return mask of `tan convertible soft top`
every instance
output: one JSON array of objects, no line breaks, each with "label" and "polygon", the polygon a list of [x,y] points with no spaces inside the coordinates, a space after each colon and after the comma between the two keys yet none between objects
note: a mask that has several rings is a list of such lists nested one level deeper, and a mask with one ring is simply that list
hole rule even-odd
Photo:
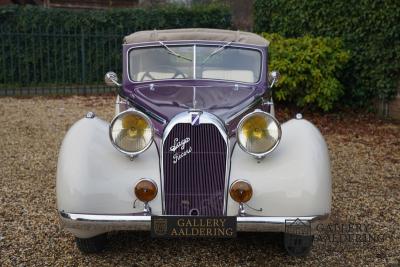
[{"label": "tan convertible soft top", "polygon": [[128,44],[145,42],[164,41],[194,40],[219,41],[230,42],[234,42],[262,46],[268,46],[270,42],[256,34],[248,32],[225,30],[215,29],[193,28],[187,29],[180,29],[162,30],[142,31],[136,32],[125,37],[124,39],[124,43]]}]

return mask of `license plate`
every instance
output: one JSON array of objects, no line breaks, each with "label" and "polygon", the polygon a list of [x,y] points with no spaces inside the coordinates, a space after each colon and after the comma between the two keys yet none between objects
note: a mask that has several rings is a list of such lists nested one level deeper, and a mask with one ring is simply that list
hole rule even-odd
[{"label": "license plate", "polygon": [[151,221],[151,233],[152,237],[179,238],[232,238],[236,237],[236,230],[237,220],[235,216],[212,217],[194,216],[152,216]]}]

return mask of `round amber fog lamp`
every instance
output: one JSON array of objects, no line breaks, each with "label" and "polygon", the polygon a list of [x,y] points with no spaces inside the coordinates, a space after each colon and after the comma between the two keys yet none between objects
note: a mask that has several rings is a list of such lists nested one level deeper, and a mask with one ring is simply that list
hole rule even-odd
[{"label": "round amber fog lamp", "polygon": [[155,182],[149,179],[140,179],[136,184],[134,190],[136,196],[140,201],[144,202],[148,202],[152,200],[156,197],[158,191],[157,186]]},{"label": "round amber fog lamp", "polygon": [[230,188],[230,195],[233,200],[239,203],[245,203],[249,201],[251,199],[253,192],[252,188],[249,182],[242,180],[238,180],[234,182],[233,182]]}]

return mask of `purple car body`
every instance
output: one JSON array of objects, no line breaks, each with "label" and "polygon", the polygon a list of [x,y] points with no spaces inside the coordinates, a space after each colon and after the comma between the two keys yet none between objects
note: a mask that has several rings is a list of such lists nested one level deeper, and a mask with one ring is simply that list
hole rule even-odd
[{"label": "purple car body", "polygon": [[[201,110],[209,112],[215,115],[225,122],[231,136],[242,116],[257,108],[267,111],[269,111],[268,105],[262,105],[262,97],[268,93],[268,79],[267,75],[268,71],[267,46],[252,45],[248,44],[232,45],[234,47],[253,49],[259,51],[262,57],[261,72],[259,80],[254,83],[247,83],[236,81],[204,79],[173,79],[165,80],[134,82],[129,77],[128,54],[131,49],[156,46],[160,46],[159,42],[149,42],[145,44],[123,44],[123,72],[122,95],[130,100],[134,106],[150,115],[157,134],[161,135],[165,127],[172,118],[181,112],[188,110]],[[227,43],[220,41],[175,41],[167,42],[166,40],[165,44],[169,46],[180,45],[212,45],[218,47]],[[196,108],[190,102],[195,97],[199,103]],[[196,96],[194,96],[194,86],[196,89]]]}]

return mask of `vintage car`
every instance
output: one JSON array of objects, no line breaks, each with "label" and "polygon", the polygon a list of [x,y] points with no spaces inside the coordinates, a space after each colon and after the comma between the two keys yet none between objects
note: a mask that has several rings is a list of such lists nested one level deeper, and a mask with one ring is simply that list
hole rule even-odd
[{"label": "vintage car", "polygon": [[329,156],[325,141],[318,129],[299,114],[282,125],[275,117],[272,88],[278,77],[278,72],[268,72],[268,41],[258,35],[246,32],[208,29],[180,29],[170,30],[139,31],[125,37],[123,47],[123,77],[121,83],[114,72],[108,72],[105,77],[105,84],[115,86],[118,93],[114,118],[110,123],[99,118],[91,111],[71,127],[64,138],[59,155],[57,174],[57,206],[63,227],[75,236],[78,248],[84,252],[100,251],[105,245],[107,232],[119,230],[151,231],[153,237],[181,238],[188,237],[235,237],[237,232],[286,232],[285,244],[288,251],[307,251],[311,248],[314,225],[329,216],[331,208],[331,180]]}]

